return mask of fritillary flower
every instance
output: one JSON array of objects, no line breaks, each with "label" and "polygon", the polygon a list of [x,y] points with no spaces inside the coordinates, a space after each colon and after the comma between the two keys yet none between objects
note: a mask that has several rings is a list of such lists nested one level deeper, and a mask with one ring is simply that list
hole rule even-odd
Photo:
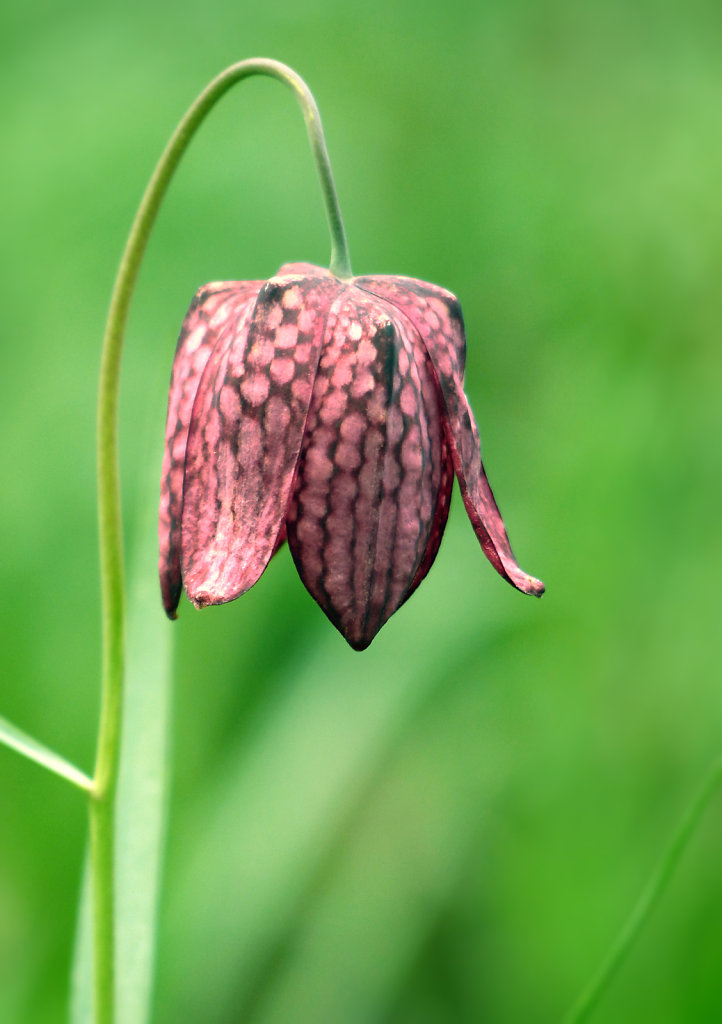
[{"label": "fritillary flower", "polygon": [[175,357],[170,390],[160,506],[160,574],[164,608],[174,619],[182,588],[197,608],[232,601],[254,585],[285,538],[304,586],[354,649],[362,650],[423,580],[436,557],[447,520],[454,476],[458,479],[465,507],[483,550],[497,572],[522,592],[540,596],[545,587],[518,567],[482,464],[478,431],[463,390],[465,340],[461,308],[453,294],[433,284],[397,276],[340,277],[310,264],[285,264],[271,280],[211,283],[198,290],[184,321]]}]

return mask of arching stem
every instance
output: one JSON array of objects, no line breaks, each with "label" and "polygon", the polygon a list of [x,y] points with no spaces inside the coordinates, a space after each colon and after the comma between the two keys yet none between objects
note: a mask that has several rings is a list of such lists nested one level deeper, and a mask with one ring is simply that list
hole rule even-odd
[{"label": "arching stem", "polygon": [[103,345],[99,387],[97,459],[103,644],[101,706],[98,744],[90,807],[91,872],[93,897],[94,1024],[112,1024],[114,1017],[114,805],[118,776],[123,697],[125,610],[125,592],[118,452],[118,398],[122,347],[131,299],[148,238],[170,181],[195,132],[218,100],[238,81],[257,74],[276,78],[292,89],[301,106],[320,179],[331,236],[331,271],[342,279],[352,276],[348,248],[318,109],[308,87],[292,69],[274,60],[252,59],[232,65],[215,78],[197,98],[175,130],[151,178],[135,218],[114,285]]}]

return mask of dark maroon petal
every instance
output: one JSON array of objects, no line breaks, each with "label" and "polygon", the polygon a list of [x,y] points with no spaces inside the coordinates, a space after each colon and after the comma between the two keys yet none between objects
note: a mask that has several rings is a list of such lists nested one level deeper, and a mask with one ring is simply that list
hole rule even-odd
[{"label": "dark maroon petal", "polygon": [[181,591],[180,531],[184,466],[191,412],[200,380],[212,350],[237,328],[238,320],[261,287],[261,281],[211,283],[202,287],[195,296],[183,323],[174,359],[169,395],[165,447],[161,480],[159,527],[159,569],[163,602],[167,614],[174,619]]},{"label": "dark maroon petal", "polygon": [[454,480],[454,466],[445,436],[442,431],[441,440],[441,471],[433,520],[425,553],[407,593],[404,600],[408,599],[427,575],[436,558],[447,523]]},{"label": "dark maroon petal", "polygon": [[215,351],[203,374],[192,413],[185,468],[182,521],[182,573],[187,595],[198,606],[228,602],[248,590],[259,578],[279,543],[301,444],[329,308],[342,286],[332,275],[299,276],[285,269],[263,286],[244,329],[235,334],[223,352]]},{"label": "dark maroon petal", "polygon": [[447,401],[449,420],[449,436],[455,468],[465,506],[473,527],[487,557],[498,572],[522,592],[536,596],[543,594],[545,587],[541,581],[525,573],[519,566],[513,554],[501,515],[486,476],[480,454],[480,439],[474,417],[462,390],[454,403]]},{"label": "dark maroon petal", "polygon": [[[436,353],[444,360],[444,372],[452,372],[458,375],[463,384],[466,359],[466,341],[461,306],[454,294],[440,286],[408,277],[392,275],[374,275],[354,279],[355,284],[390,302],[415,324],[426,346],[432,349],[440,346],[443,352]],[[439,331],[442,335],[436,345],[429,345],[429,337]],[[436,354],[431,351],[432,359]]]},{"label": "dark maroon petal", "polygon": [[387,299],[413,323],[428,349],[446,409],[446,433],[466,510],[486,556],[501,575],[524,593],[540,596],[544,591],[543,583],[523,572],[514,558],[502,519],[486,476],[481,459],[478,429],[463,390],[465,344],[463,324],[459,303],[452,294],[436,286],[412,279],[377,276],[360,279],[362,286],[372,292]]},{"label": "dark maroon petal", "polygon": [[428,419],[428,434],[431,442],[428,451],[430,475],[429,486],[422,495],[421,521],[427,540],[421,561],[403,599],[407,600],[427,575],[437,555],[448,518],[454,479],[454,467],[445,437],[443,422],[443,411],[434,370],[427,349],[412,324],[404,317],[398,317],[398,312],[392,304],[386,304],[390,316],[394,317],[399,332],[413,349],[418,370],[421,393],[421,407],[425,412]]},{"label": "dark maroon petal", "polygon": [[348,287],[327,330],[287,520],[288,544],[301,577],[309,592],[353,647],[362,650],[409,593],[428,552],[440,517],[438,495],[443,474],[442,435],[438,395],[429,374],[428,356],[410,324],[400,321],[386,304],[353,287]]}]

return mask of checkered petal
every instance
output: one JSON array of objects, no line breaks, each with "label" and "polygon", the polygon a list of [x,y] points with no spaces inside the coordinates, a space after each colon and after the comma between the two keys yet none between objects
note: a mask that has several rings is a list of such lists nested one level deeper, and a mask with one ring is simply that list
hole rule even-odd
[{"label": "checkered petal", "polygon": [[223,346],[216,346],[202,374],[192,411],[185,466],[182,518],[182,577],[188,597],[198,607],[230,601],[244,593],[259,579],[280,541],[304,430],[325,329],[340,282],[327,273],[300,274],[287,267],[261,287],[252,310]]},{"label": "checkered petal", "polygon": [[168,615],[174,619],[181,591],[181,547],[180,532],[185,460],[192,409],[202,374],[213,351],[226,345],[229,339],[238,334],[240,327],[262,284],[261,280],[244,282],[220,282],[206,285],[198,291],[183,322],[174,360],[169,395],[165,447],[162,471],[159,525],[159,570],[163,603]]},{"label": "checkered petal", "polygon": [[411,321],[421,337],[429,353],[444,403],[446,436],[465,506],[473,527],[486,556],[499,573],[522,592],[539,596],[545,591],[543,583],[523,572],[514,558],[505,528],[482,464],[478,429],[463,389],[465,346],[463,320],[459,304],[453,294],[437,286],[409,278],[376,276],[358,279],[357,283],[377,295],[384,297]]},{"label": "checkered petal", "polygon": [[300,575],[310,593],[355,649],[363,650],[424,575],[437,550],[448,507],[448,495],[439,497],[445,470],[440,408],[426,353],[412,326],[397,316],[393,307],[352,286],[347,287],[325,337],[287,524],[289,546]]}]

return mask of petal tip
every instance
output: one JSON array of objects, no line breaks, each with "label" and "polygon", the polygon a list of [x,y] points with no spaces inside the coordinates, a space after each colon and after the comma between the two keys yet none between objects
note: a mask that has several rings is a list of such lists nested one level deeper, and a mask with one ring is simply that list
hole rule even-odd
[{"label": "petal tip", "polygon": [[529,590],[530,595],[535,596],[539,598],[542,597],[546,589],[545,584],[540,580],[534,578],[530,578],[531,586]]},{"label": "petal tip", "polygon": [[177,619],[178,615],[177,609],[180,600],[181,590],[181,586],[174,583],[169,583],[163,571],[161,574],[161,593],[163,608],[168,619],[173,620]]},{"label": "petal tip", "polygon": [[374,637],[368,638],[365,637],[357,640],[345,635],[344,637],[353,650],[357,652],[361,652],[367,649],[370,645]]},{"label": "petal tip", "polygon": [[546,588],[543,582],[522,572],[513,576],[511,581],[517,589],[526,594],[531,596],[540,597],[544,594]]}]

